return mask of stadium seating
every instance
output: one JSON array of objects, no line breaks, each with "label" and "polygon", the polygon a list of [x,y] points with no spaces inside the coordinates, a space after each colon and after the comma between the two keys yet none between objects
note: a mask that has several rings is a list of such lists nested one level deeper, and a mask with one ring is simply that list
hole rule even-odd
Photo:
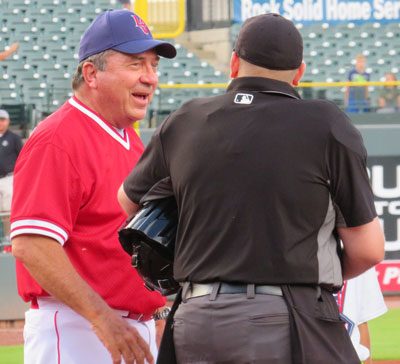
[{"label": "stadium seating", "polygon": [[[71,77],[75,70],[78,62],[78,46],[81,35],[96,16],[101,12],[110,8],[121,8],[120,2],[113,0],[19,0],[15,1],[0,1],[0,49],[16,41],[20,42],[19,51],[0,63],[0,77],[3,81],[0,87],[0,103],[15,104],[23,103],[34,104],[36,108],[44,113],[51,113],[72,95],[71,86]],[[217,71],[177,43],[178,55],[174,60],[163,60],[159,69],[159,82],[167,84],[182,84],[190,83],[199,84],[220,82],[224,83],[228,81],[226,76]],[[153,112],[169,112],[175,109],[189,97],[203,95],[203,91],[164,90],[157,90],[152,107]]]},{"label": "stadium seating", "polygon": [[[15,104],[25,103],[31,104],[44,113],[50,113],[56,109],[71,96],[71,77],[77,65],[78,44],[82,33],[100,12],[113,7],[122,7],[118,0],[16,0],[14,1],[0,1],[0,50],[18,40],[20,44],[19,51],[0,63],[0,103]],[[377,23],[366,23],[359,25],[345,23],[333,25],[317,23],[309,26],[297,25],[304,38],[304,60],[308,66],[303,81],[325,82],[346,81],[348,73],[357,54],[365,54],[367,61],[367,70],[371,75],[372,80],[383,81],[386,72],[398,73],[397,58],[400,53],[400,23],[381,24]],[[225,83],[229,81],[226,75],[215,69],[179,44],[175,44],[179,53],[174,60],[163,60],[159,68],[159,83],[164,84],[198,84]],[[150,112],[164,113],[175,109],[183,102],[191,97],[216,94],[220,93],[221,89],[163,89],[157,91]],[[313,90],[299,90],[305,96],[327,97],[340,104],[343,99],[344,88],[332,88],[320,87]],[[231,28],[231,41],[235,43],[241,24],[234,24]],[[376,101],[378,88],[371,88],[371,95]]]},{"label": "stadium seating", "polygon": [[[296,24],[304,39],[304,60],[307,66],[303,80],[311,82],[340,82],[347,81],[347,73],[353,68],[355,55],[364,54],[367,62],[367,70],[371,75],[371,81],[385,81],[385,74],[390,72],[399,77],[398,56],[400,52],[400,22],[386,24],[370,23],[357,24],[344,22],[336,25],[330,25],[326,23],[321,23],[305,26],[301,24]],[[332,100],[341,105],[344,99],[345,88],[329,87],[317,87],[314,91],[313,97],[320,95]],[[373,105],[377,104],[379,87],[369,87]],[[232,44],[235,43],[241,24],[234,24],[231,29]]]}]

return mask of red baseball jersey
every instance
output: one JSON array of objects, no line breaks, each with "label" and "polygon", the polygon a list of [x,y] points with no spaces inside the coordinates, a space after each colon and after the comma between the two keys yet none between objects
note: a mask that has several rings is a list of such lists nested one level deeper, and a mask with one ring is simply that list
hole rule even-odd
[{"label": "red baseball jersey", "polygon": [[[117,200],[117,191],[143,152],[143,145],[133,128],[126,129],[120,133],[98,115],[73,97],[57,111],[39,124],[23,148],[16,165],[14,173],[14,187],[11,218],[11,238],[21,234],[38,234],[52,238],[62,244],[73,265],[84,280],[113,308],[139,313],[150,313],[165,303],[165,299],[156,292],[150,292],[144,287],[144,283],[130,263],[130,256],[124,252],[119,242],[117,230],[124,224],[127,216],[122,210]],[[30,301],[36,297],[48,295],[32,277],[21,263],[17,261],[17,277],[19,294],[26,301]]]}]

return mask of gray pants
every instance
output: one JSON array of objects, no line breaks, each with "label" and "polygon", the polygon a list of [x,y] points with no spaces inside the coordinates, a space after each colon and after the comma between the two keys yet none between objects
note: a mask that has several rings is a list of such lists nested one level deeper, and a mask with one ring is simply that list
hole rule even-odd
[{"label": "gray pants", "polygon": [[243,293],[225,294],[209,295],[191,298],[181,303],[175,314],[174,323],[174,342],[177,360],[178,364],[243,364],[247,363],[268,364],[291,364],[289,317],[287,306],[282,296],[262,294],[257,294],[252,298]]}]

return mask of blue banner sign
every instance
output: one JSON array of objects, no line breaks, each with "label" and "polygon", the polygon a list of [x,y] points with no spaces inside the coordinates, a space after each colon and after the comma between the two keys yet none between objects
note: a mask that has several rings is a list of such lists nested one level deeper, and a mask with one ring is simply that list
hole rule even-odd
[{"label": "blue banner sign", "polygon": [[270,13],[277,13],[297,23],[309,24],[317,22],[337,23],[342,22],[352,22],[356,23],[369,22],[392,22],[400,20],[400,1],[380,0],[350,1],[352,0],[234,0],[234,21],[240,23],[244,22],[248,18],[259,14]]}]

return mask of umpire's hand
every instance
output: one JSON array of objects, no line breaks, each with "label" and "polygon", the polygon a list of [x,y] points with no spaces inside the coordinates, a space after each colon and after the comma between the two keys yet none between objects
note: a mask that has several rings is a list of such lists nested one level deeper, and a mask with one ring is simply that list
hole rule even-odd
[{"label": "umpire's hand", "polygon": [[136,329],[127,323],[124,319],[111,309],[107,313],[99,315],[97,319],[92,320],[92,328],[101,341],[110,353],[112,358],[113,364],[120,364],[123,358],[126,364],[145,364],[145,359],[149,364],[154,364],[154,360],[148,345]]}]

